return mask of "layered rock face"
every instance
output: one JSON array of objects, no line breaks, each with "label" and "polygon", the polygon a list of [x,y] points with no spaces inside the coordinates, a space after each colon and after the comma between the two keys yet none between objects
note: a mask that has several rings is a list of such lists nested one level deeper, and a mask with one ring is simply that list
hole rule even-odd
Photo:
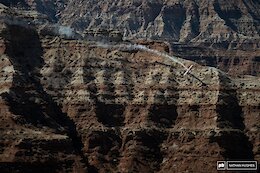
[{"label": "layered rock face", "polygon": [[47,15],[51,21],[58,21],[62,24],[71,26],[77,30],[82,31],[86,29],[118,29],[122,31],[126,37],[162,39],[173,41],[185,42],[208,43],[207,44],[228,42],[235,44],[238,42],[245,42],[258,45],[256,39],[259,41],[260,25],[260,16],[259,9],[260,5],[258,1],[232,0],[228,2],[221,0],[212,0],[214,1],[204,0],[201,1],[189,0],[182,1],[178,0],[172,0],[168,1],[162,0],[145,1],[143,0],[127,1],[123,0],[117,1],[72,1],[62,0],[58,1],[28,0],[23,1],[19,0],[14,1],[6,0],[0,2],[7,6],[14,7],[19,9],[34,10]]},{"label": "layered rock face", "polygon": [[[216,172],[216,160],[260,160],[260,135],[259,131],[260,103],[260,78],[255,76],[244,76],[240,78],[231,78],[225,73],[215,68],[200,65],[194,62],[178,58],[177,61],[170,60],[165,52],[188,58],[192,55],[202,58],[207,55],[219,57],[238,56],[258,57],[257,46],[251,55],[245,50],[230,50],[230,54],[224,50],[210,48],[198,50],[201,46],[199,40],[197,45],[184,47],[176,43],[172,46],[164,42],[133,41],[139,45],[133,45],[130,41],[105,44],[90,42],[85,40],[63,39],[58,35],[42,33],[41,28],[20,19],[31,17],[38,21],[39,15],[30,15],[25,11],[14,12],[5,7],[1,8],[1,13],[4,17],[0,27],[0,133],[0,172],[109,172],[120,172],[124,173],[137,172],[167,172]],[[250,3],[259,3],[255,1],[240,1],[234,6],[249,5],[246,9],[255,8]],[[239,70],[230,65],[231,74],[242,74]],[[188,67],[193,64],[192,70],[184,76],[185,70],[182,64]],[[254,65],[255,74],[259,75],[258,64]],[[251,14],[256,21],[257,12],[251,11]],[[230,7],[225,3],[227,9],[233,7],[235,3],[229,2]],[[125,7],[126,3],[109,3]],[[205,58],[205,65],[213,64]],[[167,6],[175,6],[174,3],[167,2]],[[253,32],[249,32],[247,38],[253,36]],[[139,5],[137,1],[128,5]],[[179,6],[183,6],[186,2],[179,2]],[[216,3],[221,1],[215,1],[213,5],[217,10]],[[213,6],[210,0],[207,7]],[[142,45],[152,49],[148,51]],[[204,50],[203,56],[198,54]],[[193,1],[196,5],[202,3]],[[227,68],[224,63],[222,69]],[[80,1],[83,5],[86,1]],[[219,8],[223,10],[221,3]],[[245,66],[246,62],[240,65]]]},{"label": "layered rock face", "polygon": [[41,23],[47,26],[52,22],[57,22],[62,25],[71,27],[82,34],[86,31],[95,31],[107,29],[118,30],[124,35],[124,39],[134,39],[138,38],[147,39],[153,39],[167,41],[173,46],[173,55],[179,55],[183,58],[197,62],[201,64],[216,67],[228,73],[233,76],[246,75],[254,75],[259,76],[259,47],[260,5],[258,1],[233,0],[228,2],[223,0],[205,0],[201,1],[189,0],[176,0],[166,1],[162,0],[146,1],[142,0],[132,1],[121,0],[116,2],[112,1],[57,1],[27,0],[23,1],[19,0],[14,1],[6,0],[1,2],[15,11],[25,11],[26,15],[26,19],[30,18],[35,23]]},{"label": "layered rock face", "polygon": [[[40,35],[32,28],[27,28],[15,25],[2,25],[1,40],[1,137],[1,159],[0,170],[4,172],[18,171],[23,172],[35,171],[60,172],[204,172],[216,172],[216,161],[227,159],[259,160],[259,121],[255,121],[259,118],[259,78],[254,77],[242,80],[232,80],[219,70],[199,65],[190,61],[179,59],[185,66],[194,65],[192,72],[184,76],[185,69],[181,65],[161,56],[141,50],[124,48],[123,44],[119,46],[103,45],[75,40],[64,40],[57,37],[44,37]],[[155,44],[152,49],[157,49]]]},{"label": "layered rock face", "polygon": [[[123,0],[117,1],[72,1],[62,0],[57,1],[29,0],[18,0],[14,1],[6,0],[0,2],[16,10],[19,9],[30,13],[30,17],[33,14],[42,15],[40,22],[44,23],[49,22],[56,22],[62,25],[71,27],[76,30],[81,34],[85,31],[94,30],[113,29],[118,30],[124,35],[124,39],[135,39],[137,38],[162,40],[167,41],[175,48],[173,54],[182,56],[183,58],[198,62],[203,65],[207,65],[216,67],[234,76],[243,75],[255,75],[259,76],[259,45],[260,41],[259,37],[260,15],[259,9],[260,5],[258,1],[252,0],[248,1],[242,0],[234,0],[230,1],[218,0],[204,0],[200,1],[190,0],[169,0],[171,1],[159,0],[147,1],[143,0],[127,1]],[[40,21],[37,18],[36,22]]]},{"label": "layered rock face", "polygon": [[[147,1],[143,0],[131,1],[120,0],[122,1],[70,1],[60,16],[59,22],[64,25],[68,25],[80,31],[92,29],[104,29],[104,28],[121,30],[126,39],[138,38],[166,40],[172,44],[176,49],[173,49],[173,53],[187,59],[201,63],[201,60],[206,61],[206,65],[214,66],[234,76],[241,75],[255,75],[259,76],[259,52],[260,14],[259,10],[260,5],[258,1],[252,1],[234,0],[230,1],[218,0],[204,0],[200,1],[188,0],[183,1],[177,0],[164,1],[164,0]],[[182,43],[186,49],[179,45],[177,44]]]},{"label": "layered rock face", "polygon": [[0,97],[1,106],[0,110],[1,118],[1,151],[0,168],[1,172],[33,172],[36,170],[44,172],[50,172],[59,171],[63,172],[77,170],[84,170],[84,167],[80,165],[82,161],[81,152],[76,146],[80,146],[80,140],[77,139],[77,133],[75,129],[74,124],[43,89],[39,81],[40,75],[39,71],[43,62],[41,58],[42,50],[40,40],[36,31],[32,29],[21,27],[17,25],[10,26],[2,25],[1,37],[1,85]]},{"label": "layered rock face", "polygon": [[249,44],[245,44],[240,48],[228,48],[230,46],[226,45],[227,48],[213,48],[204,46],[190,45],[184,44],[174,44],[171,46],[171,51],[173,55],[181,57],[190,60],[194,61],[202,65],[210,66],[215,67],[225,72],[229,75],[233,77],[244,77],[242,76],[247,75],[260,76],[260,56],[259,58],[260,53],[259,48],[253,47]]},{"label": "layered rock face", "polygon": [[191,0],[179,1],[181,0],[173,0],[167,1],[163,0],[145,1],[144,0],[130,1],[121,0],[119,1],[70,1],[61,15],[60,22],[64,24],[68,24],[80,30],[83,30],[87,28],[118,28],[122,30],[126,36],[131,37],[157,38],[185,42],[204,42],[208,43],[230,41],[236,42],[240,40],[253,39],[259,38],[259,33],[260,29],[259,20],[260,19],[259,10],[260,5],[258,1],[252,1],[234,0],[227,2],[223,0],[216,0],[212,1],[206,0],[199,1]]}]

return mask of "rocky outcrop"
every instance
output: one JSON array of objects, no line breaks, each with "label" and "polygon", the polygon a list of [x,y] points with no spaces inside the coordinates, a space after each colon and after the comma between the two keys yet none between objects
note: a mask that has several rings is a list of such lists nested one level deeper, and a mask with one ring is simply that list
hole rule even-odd
[{"label": "rocky outcrop", "polygon": [[[5,172],[16,171],[25,172],[29,170],[35,171],[44,170],[48,172],[175,172],[193,171],[198,172],[216,172],[216,161],[227,159],[259,159],[259,124],[256,120],[259,115],[259,79],[255,77],[235,80],[231,79],[224,73],[214,68],[199,65],[191,61],[179,59],[185,66],[194,65],[192,72],[184,76],[185,69],[179,64],[159,55],[136,49],[129,49],[122,46],[108,46],[76,40],[67,40],[56,37],[38,35],[36,30],[15,25],[3,25],[1,35],[1,115],[1,163],[0,170]],[[154,42],[151,47],[167,51],[167,46]]]}]

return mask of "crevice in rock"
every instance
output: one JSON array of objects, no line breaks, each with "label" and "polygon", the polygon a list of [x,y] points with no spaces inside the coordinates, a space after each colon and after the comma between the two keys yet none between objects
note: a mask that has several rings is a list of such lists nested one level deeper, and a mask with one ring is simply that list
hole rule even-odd
[{"label": "crevice in rock", "polygon": [[222,18],[229,27],[236,32],[238,31],[237,25],[236,27],[232,22],[229,17],[238,17],[238,19],[240,15],[241,17],[240,11],[237,10],[237,11],[230,12],[226,11],[226,12],[221,9],[220,2],[217,0],[213,5],[215,10],[219,16],[221,18]]},{"label": "crevice in rock", "polygon": [[186,15],[185,10],[183,6],[179,4],[175,4],[175,5],[167,7],[165,6],[163,7],[161,12],[162,14],[163,21],[165,26],[163,35],[162,36],[166,38],[168,36],[178,40],[180,39],[180,35],[181,29],[186,18]]},{"label": "crevice in rock", "polygon": [[146,8],[144,9],[148,11],[144,11],[147,13],[145,14],[144,15],[144,20],[143,25],[144,29],[147,29],[149,23],[154,22],[156,18],[160,13],[161,11],[161,7],[162,9],[163,5],[162,3],[154,2],[144,1],[146,2],[143,2],[142,8]]},{"label": "crevice in rock", "polygon": [[225,160],[254,160],[253,147],[252,143],[249,142],[249,138],[241,131],[236,132],[234,131],[222,131],[219,136],[214,137],[210,139],[210,142],[217,142],[220,147],[224,149],[221,153]]},{"label": "crevice in rock", "polygon": [[134,139],[137,143],[138,146],[137,151],[139,147],[141,148],[138,155],[139,155],[137,159],[136,157],[136,162],[140,161],[147,166],[147,172],[149,172],[148,170],[150,169],[154,171],[159,171],[160,169],[160,164],[162,163],[163,159],[163,154],[160,147],[161,144],[165,138],[164,134],[159,133],[161,132],[155,131],[145,131],[141,130],[143,131],[137,131],[135,134]]},{"label": "crevice in rock", "polygon": [[154,122],[157,125],[161,127],[166,127],[168,128],[174,125],[176,119],[178,115],[177,110],[177,106],[175,105],[151,105],[151,107],[149,109],[149,117],[153,123]]},{"label": "crevice in rock", "polygon": [[224,75],[220,74],[219,76],[220,84],[226,87],[225,89],[220,89],[219,95],[218,102],[216,106],[216,111],[218,115],[217,125],[220,129],[219,135],[215,136],[210,139],[211,142],[217,142],[220,147],[224,149],[221,154],[226,160],[254,160],[253,148],[252,144],[249,139],[244,132],[245,127],[243,113],[242,108],[239,104],[237,97],[237,93],[236,90],[231,88],[232,84],[230,79]]},{"label": "crevice in rock", "polygon": [[97,102],[96,105],[96,115],[98,119],[98,121],[109,127],[122,126],[124,125],[124,114],[125,106],[121,105],[111,104],[106,104],[101,102]]},{"label": "crevice in rock", "polygon": [[245,129],[244,119],[243,115],[242,108],[239,104],[239,103],[236,90],[231,88],[230,86],[232,82],[229,78],[222,74],[219,75],[220,84],[226,87],[224,89],[220,88],[218,99],[218,103],[216,106],[216,111],[218,114],[218,120],[217,118],[218,123],[218,127],[223,128],[233,128],[243,130]]},{"label": "crevice in rock", "polygon": [[[120,136],[112,130],[107,130],[109,131],[92,131],[87,138],[87,143],[86,147],[88,155],[90,159],[90,164],[91,168],[92,168],[99,171],[111,172],[111,170],[116,170],[119,163],[120,157],[120,153],[119,149],[121,148],[122,144],[122,140]],[[91,172],[93,170],[89,170]]]}]

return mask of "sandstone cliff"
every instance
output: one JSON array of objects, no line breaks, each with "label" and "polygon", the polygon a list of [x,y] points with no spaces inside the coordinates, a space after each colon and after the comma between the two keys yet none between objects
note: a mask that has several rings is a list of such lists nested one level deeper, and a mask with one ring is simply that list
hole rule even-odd
[{"label": "sandstone cliff", "polygon": [[39,12],[48,16],[51,21],[58,21],[62,24],[71,26],[76,29],[82,31],[86,29],[118,29],[122,31],[126,37],[143,38],[164,39],[172,41],[187,42],[206,43],[210,44],[228,42],[235,44],[240,41],[253,44],[256,43],[256,38],[259,42],[260,24],[260,13],[259,11],[260,5],[258,1],[251,0],[247,1],[241,0],[232,0],[227,2],[223,0],[203,0],[199,1],[193,0],[159,0],[147,1],[143,0],[127,1],[123,0],[115,1],[89,1],[61,0],[57,1],[29,0],[17,0],[13,1],[7,0],[2,0],[0,2],[7,6],[28,10],[34,10]]},{"label": "sandstone cliff", "polygon": [[[114,47],[84,40],[63,39],[58,36],[41,34],[40,28],[22,20],[27,14],[21,12],[11,22],[2,21],[0,29],[0,129],[0,172],[123,172],[148,172],[216,172],[216,160],[260,160],[259,148],[260,78],[255,76],[243,76],[243,78],[231,78],[225,73],[215,68],[200,65],[194,62],[179,58],[178,60],[186,66],[193,65],[192,71],[184,76],[185,69],[181,65],[161,56],[143,50],[125,48],[122,44],[128,45],[132,42],[115,43]],[[138,43],[162,52],[175,52],[173,48],[162,42],[135,41]],[[15,16],[10,10],[6,9],[0,11],[6,16]]]},{"label": "sandstone cliff", "polygon": [[193,63],[194,67],[190,74],[183,76],[184,68],[166,58],[139,50],[120,50],[112,48],[101,48],[96,44],[83,41],[69,40],[64,40],[57,37],[42,37],[35,30],[14,25],[3,25],[1,34],[2,40],[1,69],[1,162],[0,169],[6,172],[17,170],[22,172],[30,170],[37,171],[45,170],[51,172],[87,172],[163,172],[182,172],[186,170],[197,172],[215,172],[216,160],[229,159],[259,159],[259,121],[255,121],[259,118],[259,78],[254,77],[246,79],[232,80],[219,70],[199,65],[190,61],[179,59],[187,66]]},{"label": "sandstone cliff", "polygon": [[227,2],[223,0],[203,0],[199,1],[191,0],[159,0],[147,1],[143,0],[129,1],[122,0],[118,1],[96,1],[70,1],[65,9],[61,14],[60,18],[60,22],[64,24],[68,24],[80,30],[83,30],[87,28],[112,28],[121,29],[127,37],[137,37],[163,39],[184,42],[202,42],[211,44],[215,42],[237,42],[240,40],[255,39],[259,39],[260,25],[260,16],[259,9],[260,5],[258,1],[254,1],[232,0]]},{"label": "sandstone cliff", "polygon": [[176,55],[181,55],[183,58],[198,62],[203,65],[207,65],[216,67],[228,73],[233,76],[244,75],[254,75],[259,76],[259,46],[260,40],[259,36],[260,30],[260,11],[259,13],[260,6],[259,2],[254,0],[233,0],[229,1],[219,0],[203,0],[199,1],[193,0],[159,0],[147,1],[143,0],[127,1],[123,0],[117,1],[89,1],[61,0],[57,1],[29,0],[18,0],[14,1],[6,0],[0,2],[13,9],[13,11],[21,10],[27,13],[27,18],[31,18],[37,23],[43,23],[56,22],[62,25],[71,27],[81,33],[85,31],[94,30],[113,29],[118,30],[124,35],[124,39],[134,39],[138,38],[145,39],[152,39],[168,41],[174,49],[172,53]]}]

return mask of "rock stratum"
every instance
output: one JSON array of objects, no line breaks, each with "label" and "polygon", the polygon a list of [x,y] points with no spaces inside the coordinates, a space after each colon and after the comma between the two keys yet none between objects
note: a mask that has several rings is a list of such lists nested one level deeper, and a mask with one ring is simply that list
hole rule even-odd
[{"label": "rock stratum", "polygon": [[202,43],[206,44],[221,43],[229,43],[231,47],[238,46],[242,43],[250,44],[259,47],[260,20],[260,11],[259,13],[260,3],[256,0],[232,0],[228,2],[221,0],[203,0],[199,1],[195,0],[151,0],[153,1],[137,0],[128,1],[124,0],[115,1],[107,0],[108,1],[100,0],[87,1],[63,0],[48,1],[40,0],[2,0],[0,2],[7,6],[25,10],[33,10],[45,15],[51,21],[55,21],[61,24],[69,26],[79,31],[83,31],[87,29],[118,29],[122,31],[125,37],[161,39],[180,42]]},{"label": "rock stratum", "polygon": [[[145,173],[156,172],[166,173],[179,172],[216,172],[216,160],[260,160],[260,120],[260,78],[256,76],[245,75],[234,78],[220,70],[180,58],[177,59],[186,66],[194,65],[189,74],[184,75],[185,69],[179,64],[165,57],[164,54],[176,54],[178,49],[178,55],[186,56],[199,48],[194,46],[191,52],[184,51],[193,45],[184,47],[179,44],[170,45],[163,42],[151,41],[129,41],[103,44],[82,39],[65,38],[54,34],[43,34],[41,26],[28,22],[35,20],[39,22],[49,20],[47,16],[29,10],[12,10],[5,6],[1,6],[0,47],[0,115],[1,119],[0,128],[0,172],[80,172],[99,173],[116,172],[124,173],[141,172]],[[161,55],[140,49],[133,48],[134,44],[144,45],[150,49],[160,51]],[[209,48],[211,52],[215,51],[217,57],[226,56],[224,50]],[[232,48],[233,53],[242,56],[249,52],[240,48],[237,52]],[[25,8],[24,4],[19,1],[16,5],[20,8]],[[253,49],[255,54],[250,56],[258,56],[257,47]],[[258,3],[256,0],[247,2]],[[235,73],[236,69],[231,66]]]},{"label": "rock stratum", "polygon": [[64,24],[68,24],[75,28],[81,30],[93,28],[118,28],[124,31],[125,36],[130,37],[156,38],[184,42],[202,42],[211,44],[215,42],[223,42],[227,41],[236,43],[241,40],[254,39],[259,39],[260,28],[259,25],[260,17],[259,8],[260,6],[259,1],[251,0],[247,1],[241,0],[232,0],[228,2],[221,0],[203,0],[199,1],[193,0],[157,0],[147,1],[143,0],[127,1],[123,0],[115,1],[101,1],[95,0],[93,1],[69,1],[66,7],[60,15],[59,21]]},{"label": "rock stratum", "polygon": [[[80,33],[91,30],[119,30],[126,39],[142,39],[163,40],[168,42],[174,48],[172,54],[181,56],[186,59],[194,61],[203,65],[213,66],[226,72],[235,77],[242,75],[250,75],[259,76],[260,72],[259,58],[260,28],[260,3],[256,0],[232,0],[228,1],[220,0],[154,0],[150,1],[140,0],[133,0],[129,1],[123,0],[116,1],[106,0],[79,1],[73,0],[57,0],[53,1],[33,0],[1,0],[0,2],[16,11],[22,11],[27,13],[27,18],[31,18],[38,23],[55,22],[61,25],[70,27]],[[36,17],[37,15],[41,15],[40,19]]]}]

